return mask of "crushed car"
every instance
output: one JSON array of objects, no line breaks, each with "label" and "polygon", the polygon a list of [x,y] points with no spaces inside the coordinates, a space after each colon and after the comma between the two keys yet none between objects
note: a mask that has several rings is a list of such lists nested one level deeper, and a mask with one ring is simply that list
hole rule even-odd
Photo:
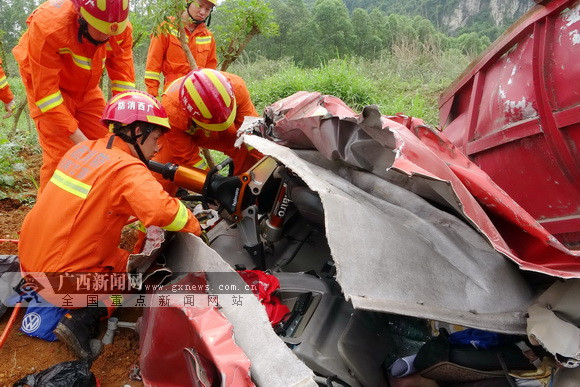
[{"label": "crushed car", "polygon": [[[245,122],[240,139],[266,156],[243,176],[220,177],[215,190],[205,189],[206,199],[217,199],[227,215],[207,232],[210,248],[192,236],[174,235],[163,255],[174,273],[204,273],[210,294],[219,293],[219,311],[230,323],[231,338],[252,366],[217,363],[222,348],[207,349],[216,339],[198,327],[179,301],[171,313],[162,308],[148,308],[143,318],[147,331],[140,341],[148,350],[142,353],[144,381],[152,385],[163,385],[163,357],[172,351],[183,381],[203,373],[205,383],[275,385],[386,385],[395,357],[421,353],[422,344],[433,342],[439,326],[471,328],[512,338],[520,353],[530,354],[531,345],[539,355],[527,362],[528,370],[538,370],[542,350],[554,359],[553,370],[570,367],[556,373],[562,383],[578,375],[578,311],[573,300],[578,298],[579,254],[573,238],[578,232],[578,188],[577,117],[578,94],[573,79],[578,73],[577,54],[578,1],[548,1],[538,5],[488,49],[472,67],[441,96],[441,128],[432,128],[416,117],[382,115],[376,106],[367,106],[359,115],[336,97],[301,91],[267,107],[262,118]],[[270,296],[220,292],[219,285],[226,283],[230,289],[246,289],[241,273],[258,271],[275,278],[266,282],[277,289]],[[205,342],[202,353],[189,354],[196,341],[182,341],[170,349],[159,341],[154,348],[148,344],[168,324],[173,332],[191,332]],[[519,365],[511,364],[504,370],[499,363],[468,380],[503,377]],[[453,382],[422,361],[422,376]],[[289,308],[283,319],[272,323],[272,304]],[[183,274],[175,283],[196,282]],[[556,338],[556,329],[565,329],[566,339]],[[550,153],[533,151],[551,146]],[[567,203],[555,209],[554,201]]]}]

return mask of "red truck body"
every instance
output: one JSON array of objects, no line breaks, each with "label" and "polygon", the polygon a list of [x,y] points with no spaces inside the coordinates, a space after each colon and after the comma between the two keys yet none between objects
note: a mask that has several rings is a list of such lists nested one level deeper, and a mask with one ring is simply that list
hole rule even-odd
[{"label": "red truck body", "polygon": [[577,249],[580,245],[580,113],[580,0],[552,0],[536,6],[524,17],[507,31],[462,74],[440,97],[440,125],[447,137],[553,235],[569,247]]}]

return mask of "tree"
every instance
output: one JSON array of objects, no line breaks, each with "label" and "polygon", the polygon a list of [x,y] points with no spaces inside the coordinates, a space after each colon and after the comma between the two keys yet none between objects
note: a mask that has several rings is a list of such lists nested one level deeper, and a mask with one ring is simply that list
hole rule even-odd
[{"label": "tree", "polygon": [[290,28],[288,29],[287,40],[288,53],[285,55],[293,56],[296,62],[307,65],[312,65],[316,63],[318,45],[313,35],[314,24],[312,15],[303,0],[288,0],[287,2],[289,9],[286,19],[290,21]]},{"label": "tree", "polygon": [[286,56],[288,51],[288,33],[292,26],[292,21],[285,16],[289,14],[289,7],[284,0],[270,0],[270,4],[273,14],[273,18],[277,21],[278,27],[278,34],[275,36],[267,38],[259,36],[250,43],[254,48],[255,52],[270,59],[275,59]]},{"label": "tree", "polygon": [[456,39],[457,48],[458,48],[464,53],[469,56],[474,57],[484,50],[490,42],[488,37],[484,37],[480,38],[478,34],[473,32],[467,34],[463,34]]},{"label": "tree", "polygon": [[278,24],[274,22],[273,12],[267,1],[259,0],[226,0],[216,11],[216,17],[219,13],[219,24],[215,29],[216,39],[218,39],[218,51],[223,60],[221,64],[221,70],[224,71],[238,58],[252,39],[256,36],[261,34],[267,37],[277,36],[278,32]]},{"label": "tree", "polygon": [[42,1],[40,0],[1,0],[0,5],[0,30],[4,31],[3,41],[5,45],[6,50],[9,51],[17,44],[20,37],[26,29],[26,20],[29,15]]},{"label": "tree", "polygon": [[[378,35],[378,27],[382,24],[380,19],[377,20],[377,14],[374,15],[372,20],[371,17],[365,9],[357,8],[352,12],[351,19],[353,28],[354,36],[353,46],[355,54],[369,58],[374,57],[375,53],[381,49],[382,41]],[[380,24],[376,25],[373,25],[373,18]]]},{"label": "tree", "polygon": [[342,0],[317,0],[313,8],[312,13],[317,26],[315,34],[321,46],[320,51],[324,58],[327,59],[337,56],[335,55],[344,56],[350,54],[354,39],[353,29],[348,12],[347,8]]},{"label": "tree", "polygon": [[369,21],[371,28],[371,45],[376,56],[381,51],[385,48],[386,43],[383,38],[383,32],[386,28],[386,16],[378,8],[374,8],[369,15]]},{"label": "tree", "polygon": [[367,47],[370,37],[371,33],[370,26],[370,19],[367,11],[360,8],[356,8],[352,13],[351,17],[351,21],[353,28],[353,50],[356,55],[364,56],[368,56],[368,47]]}]

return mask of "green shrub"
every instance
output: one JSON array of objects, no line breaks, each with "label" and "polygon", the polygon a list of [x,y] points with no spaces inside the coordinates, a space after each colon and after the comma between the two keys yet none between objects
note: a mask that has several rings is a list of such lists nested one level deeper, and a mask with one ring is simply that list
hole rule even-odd
[{"label": "green shrub", "polygon": [[301,69],[292,64],[276,73],[268,77],[256,80],[246,79],[251,92],[252,99],[259,112],[267,106],[298,91],[317,91],[323,94],[333,95],[341,99],[353,109],[359,110],[366,105],[374,103],[378,96],[376,87],[371,79],[361,75],[360,71],[355,64],[344,60],[335,60],[317,69]]}]

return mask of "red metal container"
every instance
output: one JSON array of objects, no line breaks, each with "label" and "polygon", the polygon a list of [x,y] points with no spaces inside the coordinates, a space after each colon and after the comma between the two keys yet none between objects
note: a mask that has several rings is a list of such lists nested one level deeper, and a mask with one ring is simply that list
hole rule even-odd
[{"label": "red metal container", "polygon": [[440,123],[445,135],[552,234],[571,248],[580,248],[580,0],[552,0],[536,6],[507,31],[462,74],[440,97]]}]

